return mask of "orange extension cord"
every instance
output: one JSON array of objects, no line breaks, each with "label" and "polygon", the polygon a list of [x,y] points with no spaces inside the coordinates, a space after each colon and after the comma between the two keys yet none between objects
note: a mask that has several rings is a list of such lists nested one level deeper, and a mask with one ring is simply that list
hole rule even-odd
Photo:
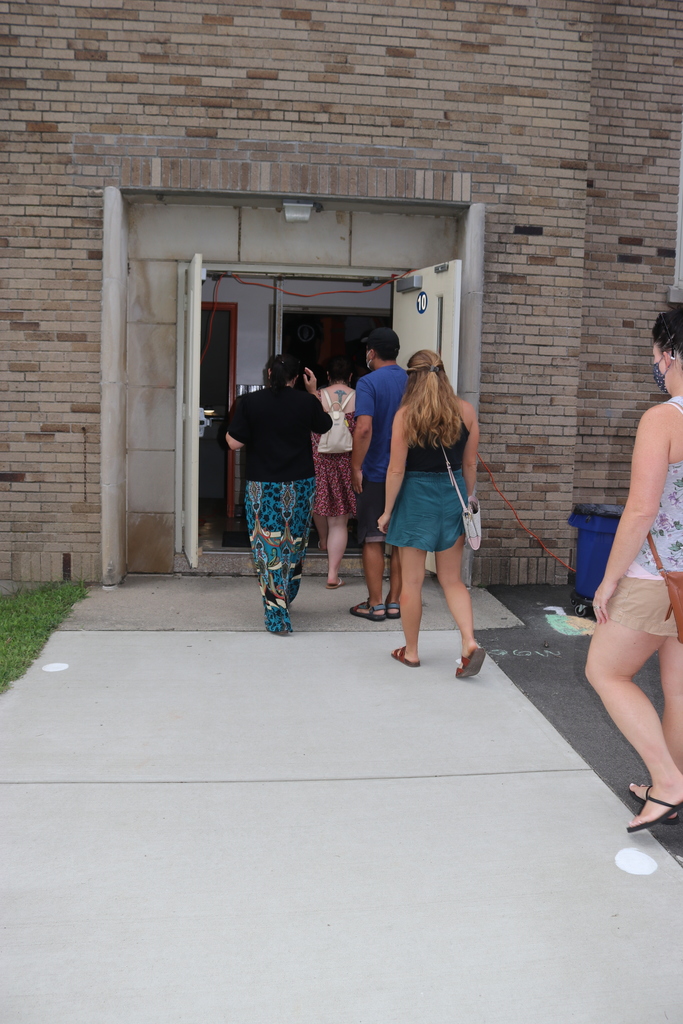
[{"label": "orange extension cord", "polygon": [[513,506],[498,487],[490,469],[478,453],[478,460],[487,472],[494,488],[511,510],[520,526],[539,543],[543,550],[563,566],[571,572],[576,572],[573,568],[547,548],[541,539],[522,522]]},{"label": "orange extension cord", "polygon": [[241,278],[236,274],[228,272],[221,273],[214,285],[213,300],[213,307],[208,324],[206,345],[200,359],[200,365],[202,364],[211,344],[213,323],[217,305],[218,290],[221,280],[225,277],[231,277],[239,283],[243,285],[266,288],[275,291],[279,291],[284,295],[307,298],[339,294],[365,294],[376,291],[414,272],[411,270],[395,276],[371,288],[355,289],[339,289],[314,293],[298,293],[283,289],[278,286],[255,281],[248,281]]},{"label": "orange extension cord", "polygon": [[286,290],[278,286],[254,281],[246,281],[233,272],[229,275],[242,285],[256,286],[269,289],[275,291],[279,291],[284,295],[305,298],[339,294],[365,294],[379,290],[414,272],[415,271],[409,270],[400,275],[393,276],[389,279],[373,287],[365,288],[361,290],[355,289],[338,289],[313,293],[298,293]]}]

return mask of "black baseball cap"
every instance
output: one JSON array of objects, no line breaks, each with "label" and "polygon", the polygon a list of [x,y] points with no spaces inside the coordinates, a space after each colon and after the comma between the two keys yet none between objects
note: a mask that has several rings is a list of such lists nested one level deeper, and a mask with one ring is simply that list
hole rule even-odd
[{"label": "black baseball cap", "polygon": [[400,346],[399,338],[395,331],[388,327],[380,327],[372,330],[365,340],[366,347],[374,350],[381,359],[393,359],[398,354]]}]

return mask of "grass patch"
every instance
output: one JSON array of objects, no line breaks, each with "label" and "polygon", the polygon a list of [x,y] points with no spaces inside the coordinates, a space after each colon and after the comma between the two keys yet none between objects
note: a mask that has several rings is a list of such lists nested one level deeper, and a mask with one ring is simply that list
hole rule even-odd
[{"label": "grass patch", "polygon": [[83,583],[66,582],[46,584],[35,589],[0,598],[0,692],[6,690],[11,682],[21,677],[39,654],[52,633],[62,622],[74,604],[87,596],[87,589]]}]

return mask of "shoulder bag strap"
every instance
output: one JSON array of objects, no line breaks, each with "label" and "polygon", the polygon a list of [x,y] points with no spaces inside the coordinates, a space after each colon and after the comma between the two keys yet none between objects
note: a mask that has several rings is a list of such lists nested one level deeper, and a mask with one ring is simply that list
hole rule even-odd
[{"label": "shoulder bag strap", "polygon": [[446,454],[443,444],[440,444],[444,456],[450,481],[457,493],[464,513],[469,511],[463,500],[462,496],[460,492],[449,460]]},{"label": "shoulder bag strap", "polygon": [[327,389],[321,389],[321,393],[325,396],[328,406],[328,413],[332,408],[332,401],[329,395],[326,390]]},{"label": "shoulder bag strap", "polygon": [[661,574],[666,575],[666,571],[664,568],[660,558],[653,540],[651,532],[648,535],[648,541],[656,566],[658,570]]},{"label": "shoulder bag strap", "polygon": [[341,404],[341,410],[344,411],[348,403],[353,396],[355,391],[351,390],[350,389],[349,393]]}]

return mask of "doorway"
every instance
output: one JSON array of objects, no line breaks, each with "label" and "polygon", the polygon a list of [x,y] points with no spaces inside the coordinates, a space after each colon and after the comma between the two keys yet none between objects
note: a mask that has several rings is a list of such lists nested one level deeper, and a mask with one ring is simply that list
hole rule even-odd
[{"label": "doorway", "polygon": [[[325,386],[329,381],[328,368],[333,358],[344,357],[349,361],[353,369],[353,384],[367,372],[365,364],[365,338],[376,327],[391,326],[391,310],[366,311],[355,309],[321,309],[301,307],[294,309],[287,309],[283,312],[282,351],[295,356],[302,366],[307,366],[315,373],[319,386]],[[297,386],[303,387],[301,380]]]},{"label": "doorway", "polygon": [[229,453],[224,439],[234,402],[245,392],[266,386],[268,359],[276,352],[288,352],[315,371],[320,387],[327,383],[327,367],[332,358],[344,354],[352,364],[354,382],[366,372],[364,340],[374,327],[393,325],[402,341],[399,362],[404,363],[413,351],[423,347],[439,350],[455,387],[458,383],[460,306],[462,261],[452,260],[416,271],[399,271],[372,278],[357,274],[350,278],[291,272],[264,276],[262,271],[202,267],[202,257],[197,254],[187,269],[183,319],[185,334],[182,386],[183,407],[182,489],[182,547],[192,569],[197,567],[199,554],[234,553],[250,549],[244,512],[245,462],[242,452]]},{"label": "doorway", "polygon": [[[234,403],[245,393],[265,386],[267,360],[278,350],[292,354],[315,371],[321,387],[328,382],[327,369],[333,357],[344,356],[353,364],[354,382],[366,372],[364,339],[374,327],[391,325],[392,289],[389,281],[379,297],[373,294],[378,284],[373,281],[370,288],[359,281],[319,279],[293,280],[235,277],[221,273],[208,278],[203,287],[200,382],[199,497],[198,545],[203,554],[232,553],[250,550],[244,507],[244,454],[228,451],[225,437]],[[313,529],[310,546],[315,550],[318,538]],[[350,551],[356,546],[353,534],[350,538]],[[223,301],[227,296],[237,299],[236,303]]]}]

